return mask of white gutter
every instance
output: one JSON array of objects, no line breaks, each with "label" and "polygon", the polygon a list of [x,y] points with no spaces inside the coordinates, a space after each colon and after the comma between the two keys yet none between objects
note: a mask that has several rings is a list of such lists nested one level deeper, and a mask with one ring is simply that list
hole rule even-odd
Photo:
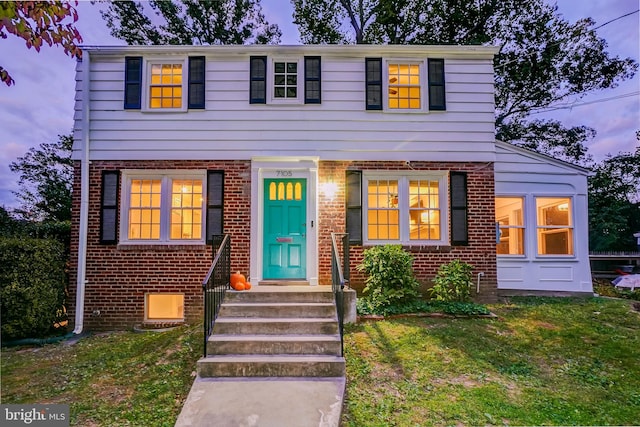
[{"label": "white gutter", "polygon": [[79,231],[78,258],[77,281],[75,316],[75,325],[74,334],[79,334],[83,332],[84,312],[84,305],[86,278],[86,263],[87,241],[88,222],[89,202],[89,161],[90,157],[89,153],[90,143],[89,139],[90,115],[89,97],[90,85],[90,55],[89,51],[84,51],[82,61],[82,144],[80,206]]}]

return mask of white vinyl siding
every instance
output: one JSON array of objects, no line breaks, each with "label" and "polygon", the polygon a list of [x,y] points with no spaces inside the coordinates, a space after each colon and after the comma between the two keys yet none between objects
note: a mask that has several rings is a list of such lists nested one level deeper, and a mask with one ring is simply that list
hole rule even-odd
[{"label": "white vinyl siding", "polygon": [[[588,249],[587,192],[587,170],[577,167],[503,143],[496,143],[497,160],[495,164],[496,198],[522,198],[524,205],[524,255],[497,255],[499,289],[518,290],[592,292],[591,274]],[[539,217],[536,200],[561,200],[568,203],[567,210],[570,225],[561,224],[538,227]],[[545,247],[543,240],[546,232],[549,237],[549,243],[557,244],[559,234],[564,234],[563,241],[567,242],[566,249],[571,249],[572,254],[543,254],[538,252]]]},{"label": "white vinyl siding", "polygon": [[[298,51],[300,60],[305,56],[322,56],[322,104],[249,104],[249,57],[257,52],[206,55],[206,109],[181,114],[168,112],[159,115],[123,109],[124,56],[91,53],[90,130],[92,160],[137,159],[249,159],[258,152],[262,155],[320,156],[328,160],[371,160],[494,161],[494,113],[492,59],[446,58],[447,111],[430,114],[401,113],[385,114],[365,110],[364,53],[352,56],[338,56],[300,47]],[[79,98],[76,108],[76,152],[82,142]],[[267,53],[268,62],[284,56]],[[299,65],[298,80],[303,80],[303,66]],[[428,52],[416,60],[425,62]],[[299,99],[305,96],[300,88]]]}]

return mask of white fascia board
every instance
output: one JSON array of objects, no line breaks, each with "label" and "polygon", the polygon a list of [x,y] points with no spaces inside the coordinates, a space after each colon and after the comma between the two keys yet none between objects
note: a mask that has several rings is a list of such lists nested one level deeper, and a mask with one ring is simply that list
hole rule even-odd
[{"label": "white fascia board", "polygon": [[403,55],[412,56],[441,56],[447,58],[491,59],[499,50],[497,46],[459,45],[455,46],[451,45],[238,45],[190,46],[103,46],[89,45],[80,47],[95,56],[106,55],[135,55],[158,54],[204,55],[221,56],[272,55],[319,55],[346,56],[350,57],[359,56],[394,56]]}]

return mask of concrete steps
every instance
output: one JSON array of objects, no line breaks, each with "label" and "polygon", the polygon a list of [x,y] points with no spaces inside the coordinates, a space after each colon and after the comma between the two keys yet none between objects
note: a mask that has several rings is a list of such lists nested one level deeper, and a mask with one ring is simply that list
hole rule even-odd
[{"label": "concrete steps", "polygon": [[198,362],[198,373],[200,377],[341,377],[345,375],[345,362],[341,354],[341,347],[336,312],[331,291],[316,287],[259,286],[248,292],[228,291],[207,344],[207,356]]}]

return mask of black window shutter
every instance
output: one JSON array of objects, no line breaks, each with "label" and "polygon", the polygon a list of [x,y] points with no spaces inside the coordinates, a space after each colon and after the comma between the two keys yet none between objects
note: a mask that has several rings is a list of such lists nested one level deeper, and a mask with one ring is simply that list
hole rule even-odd
[{"label": "black window shutter", "polygon": [[446,110],[445,82],[444,59],[428,59],[428,74],[429,110]]},{"label": "black window shutter", "polygon": [[205,109],[205,82],[206,78],[205,73],[206,73],[205,68],[206,61],[204,56],[194,57],[189,57],[188,88],[188,109]]},{"label": "black window shutter", "polygon": [[456,172],[452,171],[450,174],[450,196],[451,228],[451,241],[452,245],[458,245],[465,246],[469,244],[468,237],[468,214],[467,191],[467,172]]},{"label": "black window shutter", "polygon": [[141,109],[142,77],[142,57],[125,57],[125,66],[124,109]]},{"label": "black window shutter", "polygon": [[346,172],[346,231],[349,235],[349,242],[355,244],[362,244],[362,171],[348,170]]},{"label": "black window shutter", "polygon": [[366,58],[365,61],[366,96],[366,110],[382,110],[382,58]]},{"label": "black window shutter", "polygon": [[117,215],[119,196],[119,183],[120,171],[103,171],[101,182],[101,204],[100,227],[100,243],[105,244],[112,244],[117,243]]},{"label": "black window shutter", "polygon": [[208,243],[212,242],[212,236],[223,234],[223,213],[224,191],[224,171],[208,171],[207,178],[207,211],[206,240]]},{"label": "black window shutter", "polygon": [[305,104],[321,104],[321,57],[317,56],[307,56],[304,58],[305,62],[305,74],[304,78],[305,86]]},{"label": "black window shutter", "polygon": [[267,56],[250,56],[250,104],[266,104],[266,74]]}]

